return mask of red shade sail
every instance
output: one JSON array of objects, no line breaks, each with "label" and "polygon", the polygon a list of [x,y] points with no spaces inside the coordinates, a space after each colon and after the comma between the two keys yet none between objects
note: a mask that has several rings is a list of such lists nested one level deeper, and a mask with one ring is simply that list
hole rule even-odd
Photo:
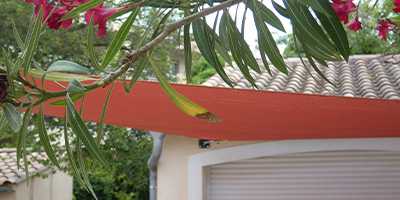
[{"label": "red shade sail", "polygon": [[[158,83],[139,81],[130,94],[126,94],[121,83],[117,83],[113,91],[105,120],[106,123],[115,125],[162,132],[166,134],[172,134],[207,139],[232,140],[270,140],[324,138],[352,138],[375,137],[400,137],[400,101],[394,100],[379,100],[298,94],[224,88],[215,88],[198,86],[174,85],[175,88],[195,102],[203,106],[220,117],[222,121],[214,124],[185,115],[175,106],[163,92]],[[106,96],[107,88],[102,88],[89,93],[86,97],[83,118],[88,121],[97,121],[99,117]],[[45,115],[60,117],[64,116],[64,107],[45,105]],[[47,89],[55,89],[59,88],[54,83],[48,82]]]}]

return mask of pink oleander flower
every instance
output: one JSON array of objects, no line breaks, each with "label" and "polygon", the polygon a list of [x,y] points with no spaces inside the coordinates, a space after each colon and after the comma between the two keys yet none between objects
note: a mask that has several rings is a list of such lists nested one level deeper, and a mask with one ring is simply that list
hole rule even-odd
[{"label": "pink oleander flower", "polygon": [[73,8],[79,6],[79,5],[87,2],[89,0],[58,0],[59,2],[60,3],[65,6],[71,8]]},{"label": "pink oleander flower", "polygon": [[400,0],[393,0],[393,2],[394,6],[393,11],[397,13],[400,13]]},{"label": "pink oleander flower", "polygon": [[390,22],[391,21],[386,19],[382,19],[378,22],[377,31],[378,29],[378,34],[381,39],[386,41],[388,37],[388,35],[393,26],[394,25]]},{"label": "pink oleander flower", "polygon": [[[44,13],[44,18],[48,27],[55,30],[62,28],[67,29],[72,26],[73,20],[71,19],[65,20],[61,20],[68,12],[80,5],[84,3],[88,2],[88,0],[54,0],[52,4],[47,0],[25,0],[25,2],[29,3],[34,5],[36,16],[41,9]],[[94,20],[93,24],[98,26],[97,36],[102,37],[106,36],[106,28],[107,20],[113,15],[121,9],[119,8],[106,8],[101,5],[87,11],[85,15],[86,22],[89,23],[91,18]]]},{"label": "pink oleander flower", "polygon": [[86,23],[89,24],[91,19],[93,20],[93,24],[98,26],[97,36],[100,37],[104,37],[106,34],[107,33],[106,28],[107,20],[113,15],[120,10],[117,8],[106,8],[102,6],[104,5],[100,5],[95,8],[91,9],[90,10],[86,12],[85,17]]},{"label": "pink oleander flower", "polygon": [[358,17],[357,17],[349,23],[348,26],[349,29],[356,32],[362,29],[362,25],[361,22],[360,22]]},{"label": "pink oleander flower", "polygon": [[44,13],[44,16],[47,17],[47,16],[50,11],[52,7],[47,1],[48,0],[25,0],[25,2],[32,4],[33,4],[34,8],[34,12],[36,16],[39,12],[41,8]]},{"label": "pink oleander flower", "polygon": [[332,7],[336,14],[339,18],[344,24],[347,24],[349,20],[349,14],[357,10],[357,6],[353,3],[353,0],[333,0],[332,5]]},{"label": "pink oleander flower", "polygon": [[72,25],[72,19],[65,20],[61,20],[61,19],[65,14],[69,12],[70,8],[69,10],[68,7],[64,6],[65,7],[59,7],[54,9],[51,13],[46,22],[49,28],[56,30],[58,30],[60,27],[64,29],[69,29]]}]

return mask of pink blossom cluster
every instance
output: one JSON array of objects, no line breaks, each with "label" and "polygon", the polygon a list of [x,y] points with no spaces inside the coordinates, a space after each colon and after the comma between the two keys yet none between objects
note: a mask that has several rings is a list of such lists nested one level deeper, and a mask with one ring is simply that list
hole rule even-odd
[{"label": "pink blossom cluster", "polygon": [[359,19],[358,15],[357,13],[355,17],[350,23],[349,20],[350,13],[357,12],[357,7],[354,3],[353,0],[333,0],[332,5],[332,7],[338,17],[342,23],[347,24],[348,28],[354,31],[358,31],[362,29],[362,25]]},{"label": "pink blossom cluster", "polygon": [[[358,14],[358,8],[353,1],[354,0],[333,0],[332,3],[332,7],[336,14],[339,18],[342,23],[346,24],[349,29],[357,32],[358,31],[362,29],[362,24],[359,19]],[[378,22],[377,29],[379,37],[383,40],[387,40],[390,31],[394,29],[396,25],[391,21],[388,19],[380,19]],[[393,12],[398,13],[400,13],[400,0],[393,0],[393,6],[394,4]],[[350,15],[355,12],[356,13],[354,19],[350,20],[349,22]]]},{"label": "pink blossom cluster", "polygon": [[[50,3],[46,0],[25,0],[26,2],[34,5],[36,15],[42,10],[44,17],[45,22],[49,28],[56,30],[61,28],[63,29],[67,29],[71,28],[73,23],[73,19],[69,19],[63,20],[63,17],[70,11],[80,5],[87,2],[89,0],[58,0],[52,1],[55,3]],[[102,3],[96,7],[89,10],[85,14],[85,19],[86,23],[90,23],[91,18],[94,25],[98,26],[97,37],[104,37],[106,34],[106,26],[108,18],[120,10],[117,8],[105,8]]]}]

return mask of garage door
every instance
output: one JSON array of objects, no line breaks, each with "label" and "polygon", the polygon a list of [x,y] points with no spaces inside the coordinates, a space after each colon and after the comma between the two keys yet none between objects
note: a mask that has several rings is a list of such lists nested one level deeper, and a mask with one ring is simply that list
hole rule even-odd
[{"label": "garage door", "polygon": [[361,151],[342,151],[338,152],[322,152],[293,154],[282,156],[262,158],[235,162],[212,166],[207,171],[207,196],[208,200],[400,200],[400,153],[396,152]]}]

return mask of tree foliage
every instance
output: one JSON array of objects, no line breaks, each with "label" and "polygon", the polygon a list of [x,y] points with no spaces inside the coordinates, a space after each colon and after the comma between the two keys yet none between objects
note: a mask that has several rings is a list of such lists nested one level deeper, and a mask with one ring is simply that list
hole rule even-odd
[{"label": "tree foliage", "polygon": [[[351,50],[351,54],[368,54],[391,53],[399,53],[400,49],[398,47],[400,37],[398,37],[398,32],[391,32],[387,41],[382,40],[378,36],[378,31],[376,25],[381,16],[393,16],[391,14],[393,7],[393,1],[391,0],[378,1],[378,2],[374,7],[373,4],[377,1],[373,0],[365,0],[360,2],[359,9],[358,13],[360,16],[361,21],[363,25],[361,30],[355,32],[350,29],[346,29],[347,35],[348,36]],[[295,41],[292,34],[289,34],[285,40],[281,42],[287,45],[283,53],[285,57],[298,57],[298,53],[294,41]],[[301,51],[300,54],[304,54]]]}]

